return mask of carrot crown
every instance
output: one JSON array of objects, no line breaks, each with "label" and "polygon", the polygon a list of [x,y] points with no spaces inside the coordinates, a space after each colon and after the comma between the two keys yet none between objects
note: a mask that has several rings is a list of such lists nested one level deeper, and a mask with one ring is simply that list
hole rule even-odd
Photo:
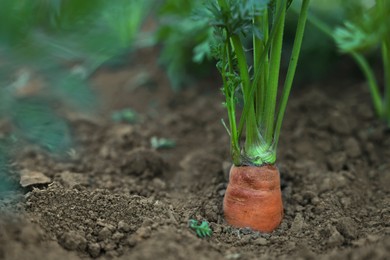
[{"label": "carrot crown", "polygon": [[[224,124],[231,138],[231,151],[234,165],[259,165],[276,163],[276,148],[278,143],[282,122],[296,69],[299,54],[302,42],[307,15],[309,0],[302,1],[292,53],[282,92],[277,106],[277,97],[283,40],[283,36],[286,12],[292,0],[218,0],[209,5],[208,11],[210,22],[215,27],[214,34],[213,52],[218,60],[217,66],[221,74],[223,82],[222,90],[226,99],[225,105],[228,111],[229,125]],[[252,39],[253,49],[252,53],[253,59],[248,59],[245,47],[244,47],[249,35]],[[240,117],[238,117],[237,100],[242,97],[243,106]],[[244,135],[246,141],[242,141]]]}]

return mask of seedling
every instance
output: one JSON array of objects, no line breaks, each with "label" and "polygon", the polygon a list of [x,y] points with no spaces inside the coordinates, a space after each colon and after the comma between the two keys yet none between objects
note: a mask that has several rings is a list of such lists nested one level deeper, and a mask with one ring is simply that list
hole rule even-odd
[{"label": "seedling", "polygon": [[[310,21],[335,41],[341,53],[349,54],[353,58],[360,68],[366,78],[371,96],[374,109],[378,117],[381,119],[390,127],[390,18],[390,2],[387,0],[376,0],[374,5],[368,8],[360,2],[350,2],[349,4],[354,7],[354,16],[349,18],[345,21],[343,26],[339,26],[333,29],[315,16],[311,16]],[[384,76],[384,90],[382,94],[373,70],[364,54],[378,47],[381,52]]]},{"label": "seedling", "polygon": [[197,220],[191,219],[189,221],[189,227],[193,229],[200,238],[211,237],[212,233],[212,231],[210,227],[209,228],[209,223],[206,221],[202,221],[200,225],[199,225]]},{"label": "seedling", "polygon": [[171,148],[175,147],[176,143],[175,141],[170,139],[164,138],[159,138],[155,136],[152,136],[150,140],[151,146],[152,148],[157,149],[162,149]]},{"label": "seedling", "polygon": [[[284,28],[286,13],[291,2],[286,0],[219,0],[210,2],[208,10],[204,12],[204,16],[208,17],[210,24],[214,26],[214,38],[211,45],[215,56],[218,60],[217,67],[221,74],[223,82],[222,90],[226,100],[224,104],[228,113],[229,123],[225,126],[230,136],[231,144],[231,153],[234,165],[231,169],[230,180],[224,199],[224,208],[225,218],[229,224],[238,227],[250,227],[257,230],[270,232],[278,226],[282,219],[283,209],[281,197],[279,173],[275,166],[276,156],[276,148],[278,144],[282,122],[294,77],[304,32],[309,0],[302,1],[293,48],[288,69],[277,109],[277,95],[278,91]],[[239,110],[237,105],[240,95],[242,95],[243,107],[239,117]],[[252,48],[247,47],[245,43],[249,36],[252,40]],[[249,54],[248,49],[254,50]]]},{"label": "seedling", "polygon": [[123,122],[131,124],[136,123],[138,119],[138,115],[137,114],[134,110],[130,108],[126,108],[126,109],[119,110],[112,113],[111,117],[114,122]]}]

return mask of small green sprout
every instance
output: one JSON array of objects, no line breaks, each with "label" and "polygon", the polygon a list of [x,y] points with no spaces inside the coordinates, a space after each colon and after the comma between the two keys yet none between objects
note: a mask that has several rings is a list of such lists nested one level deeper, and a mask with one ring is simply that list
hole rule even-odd
[{"label": "small green sprout", "polygon": [[115,111],[112,113],[111,117],[114,122],[122,122],[129,123],[131,124],[136,122],[138,118],[137,113],[133,110],[129,108],[126,108],[126,109]]},{"label": "small green sprout", "polygon": [[175,147],[176,143],[175,141],[170,139],[164,138],[159,138],[155,136],[152,136],[150,140],[151,146],[152,148],[157,149],[171,148]]},{"label": "small green sprout", "polygon": [[202,221],[200,225],[198,225],[198,221],[193,219],[190,219],[189,222],[189,227],[193,229],[200,238],[211,237],[212,233],[212,231],[209,226],[209,223],[206,221]]}]

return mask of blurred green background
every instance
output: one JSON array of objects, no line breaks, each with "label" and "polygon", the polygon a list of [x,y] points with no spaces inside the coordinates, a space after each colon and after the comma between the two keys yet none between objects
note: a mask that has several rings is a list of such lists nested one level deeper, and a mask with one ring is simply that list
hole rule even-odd
[{"label": "blurred green background", "polygon": [[[70,128],[57,104],[73,110],[93,113],[100,105],[87,80],[100,66],[127,62],[121,58],[138,49],[153,46],[159,50],[158,62],[164,68],[174,90],[179,90],[187,86],[197,78],[215,73],[215,62],[211,58],[209,42],[213,32],[207,22],[198,19],[197,12],[204,8],[203,1],[193,0],[97,0],[91,1],[69,0],[2,0],[0,11],[1,22],[0,27],[0,192],[10,186],[5,182],[15,144],[22,141],[32,143],[51,153],[63,155],[73,146]],[[315,82],[324,78],[334,67],[335,62],[341,58],[333,39],[309,22],[307,27],[298,68],[296,82],[301,83]],[[376,1],[311,0],[311,12],[332,28],[342,25],[346,19],[354,20],[359,12],[373,5]],[[299,1],[294,0],[286,23],[285,42],[284,48],[288,54],[293,41]],[[34,84],[29,84],[38,77],[44,82],[43,91],[36,91]],[[2,132],[1,124],[6,121],[12,125],[12,132]],[[146,30],[141,27],[147,21],[152,21],[153,27]],[[287,65],[288,55],[283,58]]]}]

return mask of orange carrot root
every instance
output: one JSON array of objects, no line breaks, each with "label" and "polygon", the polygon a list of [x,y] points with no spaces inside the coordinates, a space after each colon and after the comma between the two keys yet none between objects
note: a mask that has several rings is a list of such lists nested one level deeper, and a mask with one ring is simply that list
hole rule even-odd
[{"label": "orange carrot root", "polygon": [[231,225],[237,227],[249,227],[255,230],[265,232],[271,232],[277,228],[281,222],[283,215],[283,208],[280,184],[280,178],[278,168],[273,165],[265,165],[260,167],[252,166],[231,166],[229,183],[224,198],[223,208],[226,221]]}]

